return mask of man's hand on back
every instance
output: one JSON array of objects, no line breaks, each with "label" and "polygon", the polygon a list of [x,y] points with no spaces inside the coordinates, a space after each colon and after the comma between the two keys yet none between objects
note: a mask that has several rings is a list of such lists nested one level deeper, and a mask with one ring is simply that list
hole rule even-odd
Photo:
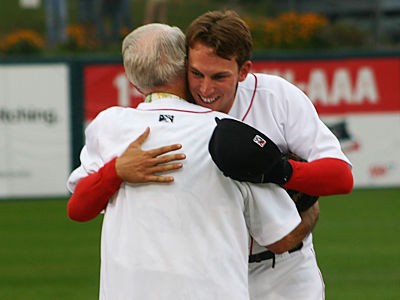
[{"label": "man's hand on back", "polygon": [[162,182],[171,182],[175,179],[171,176],[156,175],[156,173],[162,173],[182,168],[182,163],[170,163],[171,161],[182,160],[186,158],[185,154],[174,154],[162,155],[164,154],[181,149],[182,145],[178,144],[171,145],[145,151],[140,148],[150,133],[150,128],[148,127],[143,134],[130,144],[124,153],[116,159],[115,166],[117,174],[121,179],[130,183]]}]

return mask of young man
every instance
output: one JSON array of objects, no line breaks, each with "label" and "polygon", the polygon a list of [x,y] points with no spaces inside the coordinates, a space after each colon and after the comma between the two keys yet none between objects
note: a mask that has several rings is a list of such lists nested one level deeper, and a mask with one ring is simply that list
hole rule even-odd
[{"label": "young man", "polygon": [[[129,79],[146,97],[145,103],[140,104],[137,109],[114,107],[100,113],[86,129],[86,142],[81,154],[81,166],[73,171],[68,181],[68,187],[73,194],[68,203],[68,214],[72,219],[84,221],[94,217],[104,208],[101,244],[101,268],[100,299],[185,299],[249,300],[247,273],[248,269],[248,243],[249,233],[261,244],[279,248],[280,241],[300,223],[300,218],[291,199],[283,189],[273,184],[259,185],[236,182],[224,176],[214,164],[208,151],[208,143],[215,127],[215,117],[226,118],[224,114],[186,102],[187,92],[185,65],[185,48],[184,35],[178,28],[159,24],[149,24],[136,29],[124,39],[123,48],[124,66]],[[171,169],[180,169],[174,174],[176,181],[167,183],[138,184],[137,167],[132,168],[142,143],[147,149],[176,141],[180,142],[187,157],[182,168],[172,165]],[[152,152],[149,164],[163,163],[163,158]],[[164,160],[183,159],[183,155],[171,154]],[[159,153],[169,151],[159,147]],[[150,137],[147,127],[151,127],[152,133]]]},{"label": "young man", "polygon": [[[303,92],[285,80],[276,76],[249,73],[252,65],[250,60],[252,48],[252,40],[247,24],[233,11],[224,12],[207,12],[194,20],[186,31],[188,78],[189,88],[195,103],[210,109],[227,113],[258,129],[272,140],[283,154],[292,152],[309,162],[300,162],[286,159],[272,172],[266,169],[262,182],[274,182],[286,188],[303,192],[310,195],[327,195],[348,193],[352,190],[353,180],[349,161],[342,152],[338,141],[319,118],[311,102]],[[254,257],[261,257],[258,262],[250,262],[249,285],[252,300],[265,299],[322,299],[324,295],[324,286],[315,257],[310,233],[299,246],[284,254],[275,256],[262,254]],[[254,243],[251,248],[253,253],[265,252],[264,248]],[[235,178],[244,181],[252,181],[252,177],[242,174]],[[227,170],[221,170],[228,174]]]}]

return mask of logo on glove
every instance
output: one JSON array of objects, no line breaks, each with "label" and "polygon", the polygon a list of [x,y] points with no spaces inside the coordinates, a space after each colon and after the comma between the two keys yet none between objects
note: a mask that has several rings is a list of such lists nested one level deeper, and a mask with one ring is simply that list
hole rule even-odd
[{"label": "logo on glove", "polygon": [[266,142],[267,141],[258,135],[254,135],[256,136],[253,139],[253,141],[261,147],[263,148],[265,146]]}]

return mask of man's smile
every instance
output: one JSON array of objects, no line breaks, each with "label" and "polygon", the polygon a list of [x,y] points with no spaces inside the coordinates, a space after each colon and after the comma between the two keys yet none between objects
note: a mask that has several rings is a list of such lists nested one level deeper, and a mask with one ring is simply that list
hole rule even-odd
[{"label": "man's smile", "polygon": [[203,97],[200,95],[199,94],[200,99],[204,102],[209,104],[215,102],[217,100],[218,100],[219,97],[217,96],[218,97],[209,98]]}]

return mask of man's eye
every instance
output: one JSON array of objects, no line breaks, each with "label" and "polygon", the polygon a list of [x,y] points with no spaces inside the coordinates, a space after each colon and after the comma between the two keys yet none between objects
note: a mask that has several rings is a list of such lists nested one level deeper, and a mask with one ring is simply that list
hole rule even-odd
[{"label": "man's eye", "polygon": [[192,75],[194,75],[196,77],[201,77],[201,73],[197,71],[191,71]]},{"label": "man's eye", "polygon": [[221,75],[216,75],[212,78],[216,80],[221,80],[225,78],[227,76]]}]

